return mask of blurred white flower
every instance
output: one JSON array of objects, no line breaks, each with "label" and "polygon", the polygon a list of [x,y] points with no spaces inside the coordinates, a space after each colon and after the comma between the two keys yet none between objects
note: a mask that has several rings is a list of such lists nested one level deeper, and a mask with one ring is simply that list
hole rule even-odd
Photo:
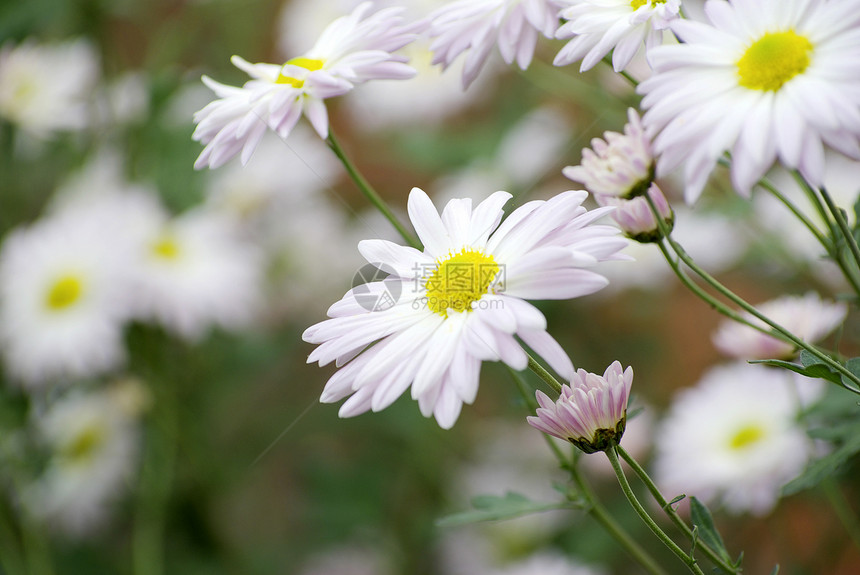
[{"label": "blurred white flower", "polygon": [[[815,343],[830,333],[843,323],[849,309],[845,303],[826,302],[816,293],[810,292],[803,296],[785,296],[754,306],[758,311],[803,340],[809,343]],[[722,321],[718,329],[713,335],[713,343],[723,354],[736,359],[792,359],[797,353],[796,346],[734,321],[726,319]],[[744,311],[741,315],[752,323],[766,328],[766,324]]]},{"label": "blurred white flower", "polygon": [[639,85],[646,128],[654,137],[658,176],[665,174],[684,164],[686,202],[696,202],[718,160],[728,151],[732,157],[730,176],[737,192],[747,198],[753,186],[777,160],[787,168],[799,170],[815,187],[823,183],[826,146],[860,160],[860,80],[854,59],[845,56],[860,52],[860,13],[846,3],[821,0],[804,0],[796,4],[775,0],[709,0],[704,9],[711,23],[677,19],[669,24],[682,43],[655,47],[648,55],[655,73]]},{"label": "blurred white flower", "polygon": [[69,378],[80,378],[97,375],[118,367],[125,357],[121,323],[129,315],[128,296],[128,280],[132,263],[124,256],[128,254],[106,238],[100,226],[101,218],[90,218],[80,213],[56,216],[28,227],[14,230],[5,240],[0,251],[0,340],[6,368],[14,379],[29,387],[64,382]]},{"label": "blurred white flower", "polygon": [[604,56],[613,50],[612,63],[616,73],[624,70],[644,44],[646,51],[661,44],[669,22],[679,16],[681,0],[557,0],[562,6],[560,17],[566,21],[556,32],[555,37],[561,39],[571,39],[555,57],[554,65],[563,66],[582,60],[580,71],[586,71],[598,64]]},{"label": "blurred white flower", "polygon": [[457,57],[467,51],[462,74],[462,84],[464,89],[468,88],[482,69],[495,44],[506,64],[515,62],[524,71],[531,62],[539,35],[552,38],[557,25],[558,3],[554,0],[459,0],[449,3],[428,15],[431,21],[429,33],[434,39],[430,47],[434,54],[433,64],[440,64],[447,69]]},{"label": "blurred white flower", "polygon": [[679,391],[656,436],[655,478],[668,498],[683,493],[694,496],[709,504],[721,503],[732,513],[749,512],[756,515],[767,514],[776,504],[782,486],[801,472],[812,454],[811,442],[797,421],[800,395],[794,387],[797,383],[817,385],[821,382],[805,379],[801,383],[787,370],[743,363],[715,367],[705,374],[695,387]]},{"label": "blurred white flower", "polygon": [[95,113],[97,123],[107,126],[113,126],[140,122],[146,118],[149,110],[149,80],[144,72],[125,72],[105,85],[96,106]]},{"label": "blurred white flower", "polygon": [[217,168],[239,153],[243,164],[247,163],[267,127],[285,139],[303,113],[322,139],[328,137],[329,129],[328,113],[323,100],[350,92],[357,85],[371,80],[388,79],[407,79],[415,76],[415,70],[406,64],[406,58],[394,53],[414,40],[423,24],[404,24],[401,7],[386,8],[369,14],[373,6],[371,2],[363,2],[349,15],[337,19],[324,30],[314,46],[300,57],[292,58],[282,65],[262,63],[252,64],[237,56],[232,57],[232,63],[253,78],[241,88],[224,85],[204,76],[203,80],[219,98],[195,114],[196,127],[192,138],[207,145],[195,163],[195,168]]},{"label": "blurred white flower", "polygon": [[0,48],[0,117],[4,117],[32,135],[41,138],[47,137],[58,131],[79,130],[89,125],[90,117],[88,107],[91,96],[100,75],[98,54],[88,41],[82,39],[53,44],[39,44],[31,40],[15,46],[8,42]]},{"label": "blurred white flower", "polygon": [[380,549],[374,549],[358,544],[354,544],[329,549],[312,557],[299,571],[299,575],[387,575],[395,573],[390,560],[384,555]]},{"label": "blurred white flower", "polygon": [[125,409],[111,390],[83,395],[72,395],[61,400],[43,413],[36,415],[35,425],[40,439],[50,452],[49,464],[43,474],[22,492],[22,500],[27,511],[51,529],[72,536],[84,536],[103,526],[110,516],[111,508],[121,496],[132,479],[139,451],[137,421],[138,413]]},{"label": "blurred white flower", "polygon": [[598,575],[606,573],[604,570],[584,565],[571,558],[554,551],[542,551],[532,555],[525,559],[507,564],[499,568],[486,572],[492,575]]},{"label": "blurred white flower", "polygon": [[242,237],[236,220],[225,215],[198,208],[152,228],[146,241],[143,245],[135,275],[136,313],[143,318],[157,321],[169,330],[188,340],[199,340],[213,327],[234,330],[247,326],[259,310],[262,295],[263,257],[258,247]]}]

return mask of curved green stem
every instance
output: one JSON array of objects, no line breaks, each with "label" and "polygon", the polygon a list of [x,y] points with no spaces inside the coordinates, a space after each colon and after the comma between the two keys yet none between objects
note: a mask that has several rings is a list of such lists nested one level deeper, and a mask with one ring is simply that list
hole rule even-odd
[{"label": "curved green stem", "polygon": [[394,214],[385,202],[361,174],[345,153],[339,144],[332,130],[330,130],[326,142],[344,166],[351,178],[362,193],[368,200],[375,207],[380,211],[409,245],[420,250],[422,246],[418,239],[410,233]]},{"label": "curved green stem", "polygon": [[841,231],[845,241],[857,265],[860,266],[860,249],[855,238],[846,221],[843,213],[834,202],[832,198],[825,188],[821,187],[819,191],[824,202],[831,213],[840,231]]},{"label": "curved green stem", "polygon": [[683,551],[657,524],[651,517],[636,497],[621,467],[615,447],[605,452],[616,475],[622,490],[631,505],[640,517],[663,544],[685,564],[691,572],[697,575],[704,575],[696,560]]},{"label": "curved green stem", "polygon": [[562,384],[553,376],[529,354],[527,354],[528,358],[528,368],[532,371],[553,389],[557,393],[561,393],[562,389]]},{"label": "curved green stem", "polygon": [[[617,451],[621,458],[627,463],[640,479],[654,498],[670,519],[682,532],[688,538],[693,542],[694,538],[694,532],[679,515],[662,494],[657,486],[640,464],[619,444],[617,447]],[[727,573],[736,574],[740,573],[740,568],[734,566],[727,562],[715,551],[702,540],[697,539],[697,549],[701,549],[708,558],[712,562]]]},{"label": "curved green stem", "polygon": [[620,75],[626,79],[634,88],[638,86],[639,82],[634,78],[629,73],[624,70],[619,71],[615,71],[611,56],[607,55],[601,60],[606,64],[612,68],[614,72]]},{"label": "curved green stem", "polygon": [[[656,219],[659,228],[666,241],[681,261],[725,298],[731,301],[755,318],[763,322],[771,328],[772,332],[764,331],[770,335],[783,339],[808,352],[825,364],[858,386],[858,390],[843,383],[842,387],[860,396],[860,377],[854,374],[843,365],[818,349],[804,341],[760,312],[750,304],[726,287],[698,265],[672,237],[669,228],[649,196],[646,193],[645,198]],[[712,298],[706,302],[712,304]]]},{"label": "curved green stem", "polygon": [[[615,521],[603,505],[579,471],[575,463],[569,460],[550,436],[543,434],[544,439],[558,461],[561,467],[569,471],[572,480],[578,489],[577,494],[586,502],[586,510],[621,546],[636,561],[651,575],[666,575],[666,573],[644,549]],[[528,387],[520,374],[508,367],[509,372],[514,380],[520,393],[532,413],[538,407]]]}]

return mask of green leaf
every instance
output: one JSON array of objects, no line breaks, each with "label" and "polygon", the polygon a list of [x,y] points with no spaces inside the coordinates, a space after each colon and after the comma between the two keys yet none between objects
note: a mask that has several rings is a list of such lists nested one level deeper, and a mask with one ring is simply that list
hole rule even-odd
[{"label": "green leaf", "polygon": [[719,533],[713,521],[712,515],[705,505],[700,502],[697,498],[691,496],[690,501],[691,519],[698,532],[698,538],[719,554],[721,558],[728,562],[731,562],[731,558]]},{"label": "green leaf", "polygon": [[521,494],[513,492],[507,492],[504,496],[484,495],[473,498],[471,502],[474,510],[456,513],[437,520],[436,525],[440,527],[452,527],[487,521],[493,521],[513,518],[529,514],[560,509],[571,509],[577,507],[575,503],[566,502],[548,503],[534,502]]},{"label": "green leaf", "polygon": [[[807,377],[824,379],[841,385],[842,379],[841,375],[832,371],[829,367],[821,363],[811,363],[808,365],[800,365],[780,360],[757,360],[749,362],[784,368]],[[805,350],[801,352],[801,361],[803,361],[803,355]],[[812,359],[817,361],[817,358],[808,354]]]},{"label": "green leaf", "polygon": [[782,488],[783,495],[790,495],[815,486],[828,477],[833,475],[845,462],[860,451],[860,433],[847,437],[845,443],[831,453],[811,463],[802,474],[791,481]]}]

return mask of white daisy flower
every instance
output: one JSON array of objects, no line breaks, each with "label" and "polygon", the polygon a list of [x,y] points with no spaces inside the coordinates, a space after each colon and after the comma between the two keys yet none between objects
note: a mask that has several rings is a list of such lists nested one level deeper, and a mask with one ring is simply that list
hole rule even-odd
[{"label": "white daisy flower", "polygon": [[[846,303],[824,302],[817,293],[811,292],[803,296],[786,296],[755,306],[761,313],[808,343],[815,343],[841,325],[846,317],[848,309]],[[797,354],[797,349],[793,344],[783,341],[742,324],[729,320],[724,320],[713,336],[713,342],[718,349],[727,356],[738,359],[792,359]],[[754,324],[766,327],[762,322],[744,311],[743,316]]]},{"label": "white daisy flower", "polygon": [[785,370],[743,363],[737,363],[709,370],[695,387],[681,391],[673,403],[656,437],[655,477],[664,492],[672,496],[683,493],[694,495],[707,503],[722,502],[729,511],[739,513],[747,511],[757,515],[765,514],[775,506],[782,486],[801,472],[812,454],[810,440],[795,419],[799,408],[794,375]]},{"label": "white daisy flower", "polygon": [[860,78],[857,61],[848,55],[860,54],[860,14],[851,3],[813,0],[786,2],[779,0],[710,0],[704,8],[712,24],[685,20],[671,21],[670,27],[683,43],[653,48],[649,55],[655,74],[639,86],[647,114],[642,118],[647,130],[658,135],[654,142],[659,176],[684,163],[687,202],[698,199],[715,164],[726,151],[732,154],[731,180],[739,193],[745,196],[777,159],[788,168],[798,169],[815,187],[823,182],[825,145],[853,158],[860,158]]},{"label": "white daisy flower", "polygon": [[111,507],[132,478],[139,449],[136,413],[125,410],[112,390],[84,395],[76,395],[64,399],[36,417],[36,427],[41,440],[49,448],[50,456],[46,472],[22,492],[22,500],[27,511],[54,530],[73,536],[83,536],[101,527],[109,517]]},{"label": "white daisy flower", "polygon": [[106,240],[99,223],[102,218],[87,218],[82,212],[42,221],[30,227],[15,230],[4,241],[0,255],[0,341],[6,369],[21,384],[32,387],[100,374],[117,367],[123,362],[125,354],[122,333],[123,320],[129,315],[128,296],[129,261],[124,250]]},{"label": "white daisy flower", "polygon": [[202,338],[214,325],[231,331],[250,324],[261,303],[263,274],[263,258],[257,247],[242,238],[236,221],[224,215],[200,209],[189,212],[152,228],[139,256],[136,278],[136,312],[141,318],[154,320],[181,337],[193,341]]},{"label": "white daisy flower", "polygon": [[582,60],[580,71],[588,70],[598,64],[611,50],[613,67],[616,72],[624,70],[644,44],[646,52],[662,43],[664,33],[670,21],[678,18],[681,0],[558,0],[562,6],[560,17],[567,21],[556,32],[555,37],[561,39],[571,39],[556,56],[553,63],[558,67]]},{"label": "white daisy flower", "polygon": [[475,79],[487,60],[494,45],[498,46],[499,52],[506,63],[510,64],[514,62],[523,70],[528,67],[533,57],[539,34],[551,39],[557,26],[557,15],[559,6],[556,0],[459,0],[442,7],[428,15],[431,21],[429,33],[434,39],[430,48],[435,54],[433,62],[447,69],[458,56],[467,51],[462,77],[463,90],[468,88]]},{"label": "white daisy flower", "polygon": [[359,84],[376,79],[408,79],[416,74],[406,63],[406,58],[393,53],[415,39],[423,24],[404,25],[401,8],[387,8],[368,15],[373,3],[365,1],[350,14],[334,21],[324,30],[317,42],[308,52],[281,65],[262,63],[252,64],[237,56],[232,57],[232,63],[253,78],[240,88],[224,85],[204,76],[203,80],[219,98],[195,114],[196,127],[192,138],[207,145],[195,163],[197,169],[204,167],[217,168],[240,152],[242,164],[247,162],[267,127],[285,139],[303,113],[321,138],[328,137],[329,122],[324,100],[346,94]]},{"label": "white daisy flower", "polygon": [[63,43],[42,45],[29,41],[16,46],[7,43],[0,48],[0,117],[4,117],[32,135],[43,139],[58,131],[80,130],[89,124],[90,118],[88,103],[100,75],[98,54],[86,40],[75,40]]},{"label": "white daisy flower", "polygon": [[434,415],[442,428],[452,427],[464,403],[472,403],[476,397],[481,361],[502,361],[518,371],[527,367],[527,355],[515,336],[540,355],[566,380],[573,376],[571,361],[546,330],[546,319],[525,299],[568,299],[593,293],[606,285],[606,279],[587,268],[602,260],[613,259],[626,242],[611,226],[590,225],[608,211],[602,208],[589,212],[581,205],[588,192],[571,190],[546,201],[532,201],[514,211],[501,225],[502,207],[512,195],[498,191],[473,209],[471,199],[450,200],[440,216],[427,194],[414,187],[408,199],[408,213],[424,246],[424,252],[382,240],[364,240],[358,246],[365,259],[391,277],[354,288],[327,311],[331,318],[305,330],[303,340],[321,345],[310,354],[308,361],[325,365],[333,361],[342,368],[330,378],[320,400],[329,403],[351,396],[339,410],[342,418],[386,408],[410,386],[424,416]]}]

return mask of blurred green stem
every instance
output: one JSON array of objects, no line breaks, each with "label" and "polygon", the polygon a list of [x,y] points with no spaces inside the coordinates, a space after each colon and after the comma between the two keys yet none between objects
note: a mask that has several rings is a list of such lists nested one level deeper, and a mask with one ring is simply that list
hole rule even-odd
[{"label": "blurred green stem", "polygon": [[[631,468],[641,480],[656,501],[675,525],[682,531],[687,538],[693,541],[695,536],[692,529],[688,526],[662,494],[659,489],[641,465],[619,444],[616,449],[619,455]],[[698,538],[697,546],[714,564],[727,573],[736,574],[740,573],[740,569],[728,563],[716,552],[702,540]]]},{"label": "blurred green stem", "polygon": [[[767,334],[789,342],[811,354],[826,365],[838,372],[846,379],[852,381],[858,388],[847,385],[843,382],[842,387],[860,396],[860,377],[854,374],[843,365],[818,349],[804,341],[760,312],[754,307],[722,284],[707,272],[696,264],[680,244],[673,239],[667,223],[657,209],[649,195],[644,196],[656,220],[662,235],[679,259],[701,278],[720,294],[754,317],[768,325],[772,331],[765,330],[746,321],[744,323]],[[720,312],[737,321],[737,314],[726,314],[727,307],[702,290],[693,290],[695,294]],[[663,250],[664,255],[672,268],[682,281],[689,287],[688,283],[678,274],[679,268],[672,260],[667,251]]]},{"label": "blurred green stem", "polygon": [[[580,472],[575,462],[568,459],[550,436],[542,434],[547,444],[562,468],[569,471],[571,478],[577,489],[577,493],[584,501],[586,505],[585,509],[625,550],[636,561],[651,575],[668,575],[644,549],[615,521],[599,500]],[[516,384],[518,389],[530,412],[533,412],[538,407],[532,395],[529,388],[520,374],[512,369],[508,368],[510,373]],[[568,500],[575,502],[574,497],[568,496]]]},{"label": "blurred green stem", "polygon": [[326,142],[330,148],[342,163],[353,181],[369,202],[380,211],[409,245],[417,249],[421,250],[422,246],[418,239],[413,236],[398,219],[391,210],[386,203],[366,180],[347,156],[341,147],[331,128]]},{"label": "blurred green stem", "polygon": [[5,505],[0,510],[0,550],[0,568],[2,568],[2,572],[8,575],[27,575],[27,572],[20,548],[20,544],[14,527],[9,519]]},{"label": "blurred green stem", "polygon": [[853,257],[856,264],[860,267],[860,248],[846,220],[842,211],[834,202],[832,198],[825,188],[821,187],[819,191],[824,202],[831,213]]},{"label": "blurred green stem", "polygon": [[857,519],[852,510],[852,506],[841,490],[836,482],[831,476],[822,481],[821,486],[823,491],[835,513],[856,547],[860,548],[860,526]]},{"label": "blurred green stem", "polygon": [[704,575],[696,560],[687,554],[661,529],[637,499],[620,465],[618,455],[615,447],[604,451],[616,475],[622,490],[633,508],[643,521],[666,547],[682,561],[688,568],[693,573],[697,575]]}]

